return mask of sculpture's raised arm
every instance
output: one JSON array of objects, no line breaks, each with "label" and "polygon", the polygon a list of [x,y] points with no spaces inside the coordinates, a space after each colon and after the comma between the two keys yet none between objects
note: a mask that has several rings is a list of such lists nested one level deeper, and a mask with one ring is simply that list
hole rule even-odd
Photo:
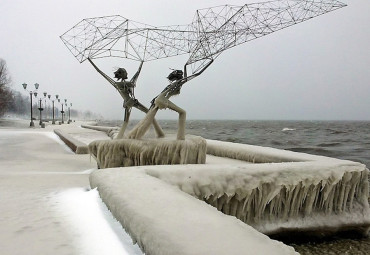
[{"label": "sculpture's raised arm", "polygon": [[[187,82],[203,73],[209,66],[213,63],[214,59],[209,59],[209,62],[199,71],[189,76],[187,76],[187,64],[184,65],[184,77],[178,80],[173,82],[166,87],[160,94],[160,95],[164,95],[168,100],[171,96],[176,95],[178,95],[180,92],[182,86]],[[151,102],[153,103],[154,101],[159,95]]]},{"label": "sculpture's raised arm", "polygon": [[145,119],[136,126],[131,132],[129,136],[131,138],[140,139],[145,133],[149,127],[148,122],[149,124],[153,120],[156,113],[159,109],[171,109],[179,114],[179,120],[177,138],[179,140],[185,140],[185,129],[186,111],[179,107],[169,100],[172,96],[180,94],[181,87],[188,81],[200,75],[213,63],[214,59],[209,59],[209,62],[199,71],[187,77],[187,63],[184,67],[184,71],[185,77],[179,79],[172,82],[156,97],[152,100],[152,104],[150,110]]},{"label": "sculpture's raised arm", "polygon": [[191,76],[187,77],[187,65],[189,64],[185,64],[184,69],[184,80],[185,78],[187,82],[188,81],[200,75],[201,74],[213,63],[214,59],[209,59],[209,63],[206,64],[201,70],[196,73],[192,74]]},{"label": "sculpture's raised arm", "polygon": [[132,77],[130,82],[134,84],[135,84],[136,87],[136,82],[141,71],[144,61],[142,61],[139,67],[137,72],[132,76],[134,77]]},{"label": "sculpture's raised arm", "polygon": [[114,80],[107,75],[98,68],[90,58],[87,58],[88,60],[96,70],[99,73],[110,83],[117,89],[117,87]]}]

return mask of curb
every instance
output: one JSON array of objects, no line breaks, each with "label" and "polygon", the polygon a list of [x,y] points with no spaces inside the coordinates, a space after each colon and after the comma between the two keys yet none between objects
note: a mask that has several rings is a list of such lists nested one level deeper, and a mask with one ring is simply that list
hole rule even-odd
[{"label": "curb", "polygon": [[71,136],[68,134],[64,132],[59,129],[55,129],[54,132],[55,134],[59,136],[62,141],[74,152],[77,154],[87,154],[89,153],[88,146],[85,144],[75,139]]}]

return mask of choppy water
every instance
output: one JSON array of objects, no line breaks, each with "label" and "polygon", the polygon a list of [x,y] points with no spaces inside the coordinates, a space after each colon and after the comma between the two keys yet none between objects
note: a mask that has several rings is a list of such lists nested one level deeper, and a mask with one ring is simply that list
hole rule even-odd
[{"label": "choppy water", "polygon": [[[187,134],[199,135],[207,139],[211,139],[270,147],[333,157],[361,162],[370,168],[370,121],[274,121],[208,120],[188,120],[186,130]],[[329,239],[319,239],[299,240],[292,238],[286,242],[294,247],[299,253],[312,255],[333,254],[370,255],[370,237],[365,238],[354,236],[351,233],[346,235],[336,236]],[[171,133],[175,133],[177,128],[177,120],[158,120],[165,132]],[[122,123],[118,121],[106,121],[98,124],[100,125],[113,126],[118,126]],[[131,121],[128,129],[129,131],[138,121]]]}]

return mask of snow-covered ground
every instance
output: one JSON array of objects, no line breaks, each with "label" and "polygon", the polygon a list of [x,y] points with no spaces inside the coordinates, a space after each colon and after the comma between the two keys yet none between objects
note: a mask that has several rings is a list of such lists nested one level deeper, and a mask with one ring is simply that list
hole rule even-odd
[{"label": "snow-covered ground", "polygon": [[100,198],[98,191],[96,189],[90,190],[79,188],[73,188],[57,193],[51,194],[52,199],[51,203],[56,205],[58,218],[64,219],[66,227],[73,236],[73,245],[80,254],[99,255],[103,254],[116,255],[139,255],[143,254],[138,245],[134,245],[130,236],[125,231],[120,224],[112,215]]},{"label": "snow-covered ground", "polygon": [[[101,201],[96,190],[90,190],[89,175],[96,166],[96,162],[87,155],[75,155],[52,131],[53,127],[48,125],[45,129],[35,128],[28,128],[29,121],[16,120],[16,128],[6,127],[0,129],[0,254],[8,255],[23,254],[37,255],[42,254],[142,254],[138,246],[133,245],[131,239],[124,231],[119,223],[114,220]],[[78,129],[78,124],[74,125],[54,125],[59,129]]]}]

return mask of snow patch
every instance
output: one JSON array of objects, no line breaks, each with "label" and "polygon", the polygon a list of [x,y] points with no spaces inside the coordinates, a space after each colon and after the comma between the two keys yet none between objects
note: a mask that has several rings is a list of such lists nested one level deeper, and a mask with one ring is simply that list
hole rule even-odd
[{"label": "snow patch", "polygon": [[63,218],[67,225],[67,229],[73,236],[74,244],[77,250],[77,254],[88,255],[99,255],[103,254],[116,255],[141,255],[143,254],[138,246],[132,244],[132,240],[117,221],[113,217],[103,202],[102,202],[96,189],[88,191],[79,188],[64,191],[56,194],[50,195],[55,198],[51,201],[57,204],[59,217]]},{"label": "snow patch", "polygon": [[8,133],[6,134],[15,135],[27,134],[38,135],[43,135],[55,141],[62,146],[65,151],[70,153],[73,154],[74,154],[74,152],[53,132],[43,131],[44,132],[37,131],[17,130],[18,131],[11,130],[13,131],[4,130],[2,131]]}]

